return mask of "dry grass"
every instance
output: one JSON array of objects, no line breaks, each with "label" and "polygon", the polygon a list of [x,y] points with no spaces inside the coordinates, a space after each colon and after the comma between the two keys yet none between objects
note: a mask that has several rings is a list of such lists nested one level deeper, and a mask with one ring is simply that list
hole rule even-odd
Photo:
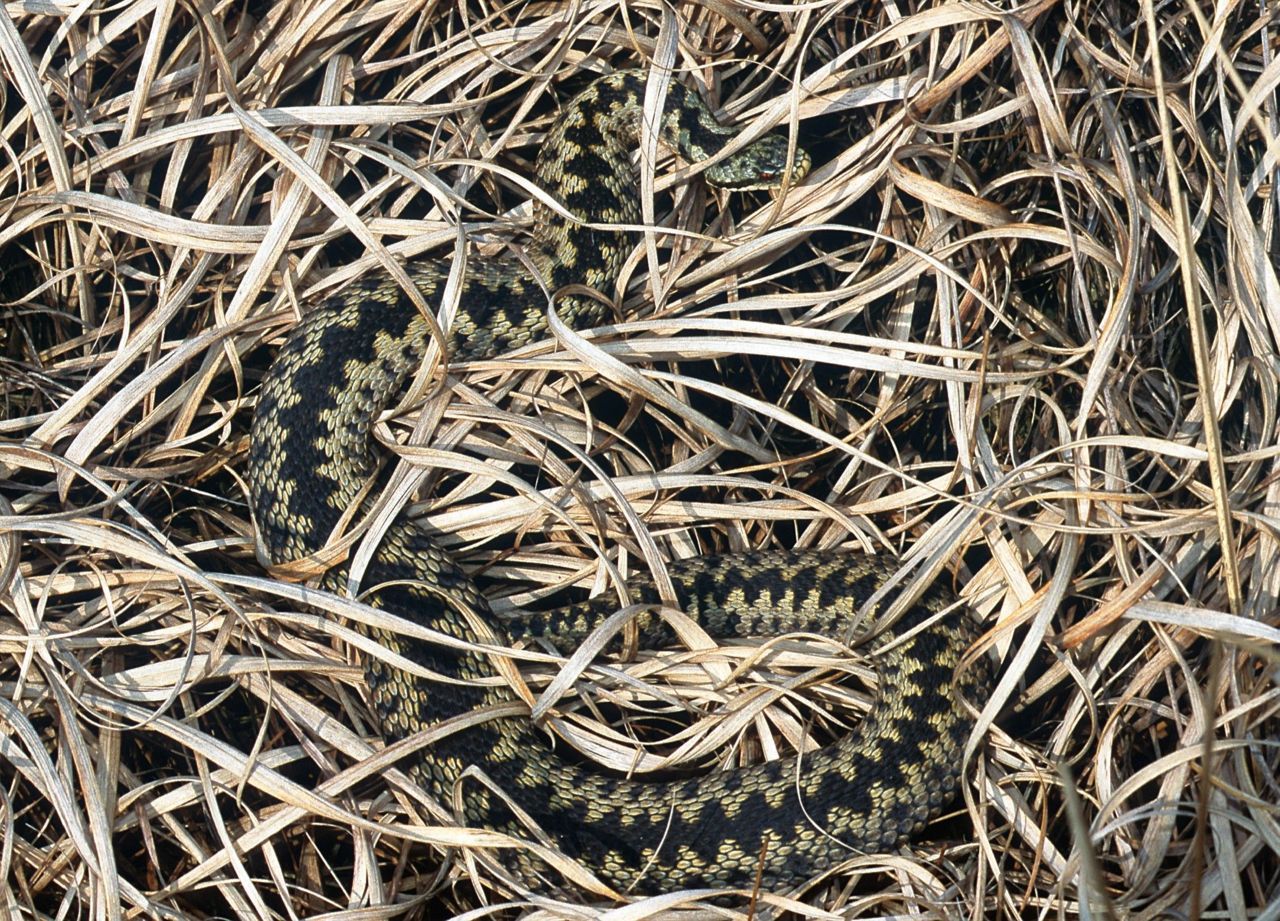
[{"label": "dry grass", "polygon": [[[983,619],[1002,677],[980,713],[964,804],[902,853],[853,859],[788,902],[774,892],[700,908],[701,916],[1009,918],[1280,918],[1277,557],[1280,291],[1276,275],[1277,36],[1268,11],[1228,4],[1207,21],[1182,5],[1031,3],[1009,16],[975,5],[701,2],[234,4],[123,3],[17,3],[0,16],[5,118],[0,143],[3,417],[0,436],[0,916],[30,918],[488,917],[596,917],[610,904],[582,888],[527,893],[479,860],[491,835],[448,827],[448,805],[429,802],[378,749],[353,648],[378,655],[352,626],[375,612],[268,578],[256,561],[243,484],[246,438],[259,380],[280,337],[317,296],[395,259],[473,241],[487,255],[528,222],[526,167],[558,99],[607,66],[670,65],[744,127],[796,131],[819,168],[782,199],[716,197],[666,154],[643,181],[655,225],[617,293],[626,321],[585,336],[562,330],[521,356],[458,367],[446,398],[434,378],[381,435],[413,443],[385,508],[393,515],[422,487],[418,513],[507,610],[563,599],[566,587],[612,590],[611,571],[660,570],[663,560],[740,547],[849,545],[908,558],[909,578],[952,580]],[[821,648],[786,646],[793,682],[760,674],[760,649],[707,652],[696,640],[672,661],[643,657],[598,698],[628,710],[634,678],[662,669],[668,702],[715,708],[731,672],[753,697],[698,724],[737,758],[805,745],[827,704],[858,708],[864,695],[823,682],[798,702]],[[702,737],[691,732],[657,757],[705,762]],[[611,917],[695,916],[677,897]],[[560,721],[599,746],[602,728],[579,714]],[[625,767],[638,756],[623,733],[604,754]]]}]

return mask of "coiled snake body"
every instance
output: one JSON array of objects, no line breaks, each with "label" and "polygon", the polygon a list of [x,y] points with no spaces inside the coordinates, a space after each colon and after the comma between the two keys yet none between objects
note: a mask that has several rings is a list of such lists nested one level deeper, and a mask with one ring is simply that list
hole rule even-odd
[{"label": "coiled snake body", "polygon": [[[955,793],[960,753],[972,725],[948,688],[974,631],[966,613],[952,611],[893,646],[879,658],[880,688],[877,708],[847,738],[818,752],[694,778],[645,782],[598,773],[555,756],[525,719],[495,719],[439,740],[414,767],[415,776],[448,804],[463,769],[476,765],[570,857],[577,858],[618,890],[649,893],[696,886],[778,886],[802,880],[857,850],[874,852],[893,846],[937,814]],[[423,358],[431,328],[395,283],[381,279],[354,285],[317,308],[291,333],[265,379],[252,430],[248,479],[263,552],[273,566],[317,554],[360,504],[377,464],[370,445],[370,425]],[[597,80],[567,105],[547,137],[536,164],[538,183],[584,223],[572,223],[538,208],[530,259],[543,280],[537,285],[520,261],[469,268],[448,346],[455,359],[489,355],[540,338],[546,326],[546,293],[574,283],[609,292],[635,237],[608,224],[638,224],[640,213],[630,159],[638,134],[646,76],[623,71]],[[672,564],[679,604],[715,635],[769,635],[799,630],[841,636],[893,568],[872,558],[833,552],[752,553]],[[401,520],[391,526],[362,578],[365,586],[379,586],[372,603],[427,626],[479,644],[508,640],[471,579],[419,529]],[[496,671],[488,658],[385,632],[378,641],[425,668],[458,680],[425,683],[372,659],[367,675],[385,735],[392,741],[484,704],[512,699],[490,681]],[[716,123],[697,96],[673,82],[669,85],[661,136],[692,162],[712,157],[734,133]],[[707,171],[715,184],[739,188],[777,186],[786,161],[786,144],[771,135]],[[461,788],[467,822],[529,836],[505,801],[489,786],[467,777]],[[568,646],[617,604],[590,602],[530,622]],[[600,298],[569,295],[556,298],[557,313],[573,328],[588,327],[604,319]],[[948,607],[948,597],[935,589],[891,629],[871,622],[886,643]],[[448,267],[423,260],[405,267],[428,302],[438,298]],[[960,671],[959,690],[973,697],[986,679],[981,663]],[[652,587],[631,583],[629,592],[636,601],[658,602]],[[663,639],[659,622],[641,617],[645,640]],[[324,584],[344,589],[344,574],[330,570]]]}]

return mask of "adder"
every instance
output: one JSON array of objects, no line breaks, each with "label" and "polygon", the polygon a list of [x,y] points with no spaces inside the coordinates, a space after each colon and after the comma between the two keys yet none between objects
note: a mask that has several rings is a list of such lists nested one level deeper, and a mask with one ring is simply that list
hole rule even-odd
[{"label": "adder", "polygon": [[[491,783],[462,779],[462,812],[466,822],[530,838],[511,802],[560,848],[620,892],[651,893],[689,887],[779,887],[798,883],[856,852],[883,852],[918,831],[954,798],[962,750],[973,725],[959,699],[980,697],[989,675],[981,661],[958,668],[976,630],[970,616],[941,588],[932,589],[895,625],[859,615],[864,603],[895,569],[878,558],[833,551],[759,552],[678,561],[669,567],[679,606],[717,636],[818,632],[840,635],[855,622],[889,648],[878,659],[878,705],[846,738],[813,753],[700,776],[649,781],[599,772],[555,754],[526,719],[495,719],[440,739],[410,766],[416,779],[449,804],[464,769],[479,768]],[[380,464],[369,430],[425,355],[433,328],[394,281],[380,276],[364,280],[313,308],[289,335],[263,382],[252,429],[248,476],[262,553],[275,566],[319,553],[360,503]],[[642,218],[630,155],[639,141],[647,76],[628,70],[598,78],[564,107],[538,152],[535,181],[575,217],[570,221],[538,205],[528,259],[473,263],[468,268],[447,345],[454,362],[494,355],[539,339],[547,329],[547,296],[573,284],[610,293]],[[403,518],[389,528],[362,577],[373,605],[471,643],[501,645],[512,641],[467,573],[419,527]],[[489,657],[382,631],[375,636],[387,648],[448,680],[428,682],[368,657],[367,682],[387,740],[397,740],[448,718],[513,696],[490,680],[497,674]],[[720,125],[695,93],[672,81],[657,131],[692,163],[714,158],[737,133]],[[708,182],[729,189],[776,188],[788,171],[787,142],[768,135],[705,169]],[[526,620],[525,628],[569,649],[617,603],[604,598]],[[605,319],[604,299],[567,292],[554,300],[558,314],[571,328],[589,328]],[[428,304],[438,302],[448,274],[447,263],[418,259],[404,267]],[[661,619],[643,615],[638,621],[646,643],[667,641]],[[627,587],[633,601],[659,601],[649,580],[635,579]],[[324,587],[345,591],[346,571],[339,565],[323,576]],[[542,868],[525,853],[513,862],[531,880]],[[802,153],[790,167],[792,183],[802,178],[809,161]]]}]

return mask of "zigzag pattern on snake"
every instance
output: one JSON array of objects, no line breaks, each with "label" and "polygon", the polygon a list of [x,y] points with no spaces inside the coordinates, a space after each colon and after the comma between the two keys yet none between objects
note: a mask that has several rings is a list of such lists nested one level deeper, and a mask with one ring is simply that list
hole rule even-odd
[{"label": "zigzag pattern on snake", "polygon": [[[879,699],[875,710],[844,740],[813,753],[705,776],[650,782],[599,773],[556,756],[526,719],[494,720],[441,739],[412,768],[415,777],[448,804],[464,768],[479,767],[570,857],[577,858],[617,890],[648,894],[695,886],[750,887],[759,874],[766,888],[798,883],[856,851],[881,852],[917,831],[952,799],[971,721],[948,688],[956,674],[959,695],[978,698],[989,678],[982,662],[956,671],[976,628],[943,590],[934,588],[895,626],[855,620],[862,605],[893,571],[893,565],[853,553],[763,552],[682,561],[669,567],[681,607],[716,636],[819,632],[841,637],[853,624],[875,629],[889,649],[878,659]],[[276,566],[319,553],[360,504],[378,466],[369,428],[422,359],[432,327],[392,281],[381,278],[360,282],[315,308],[290,334],[264,381],[252,429],[248,479],[263,555]],[[447,347],[456,361],[487,356],[534,341],[546,331],[546,292],[580,284],[608,294],[637,236],[612,225],[640,223],[640,210],[630,155],[637,143],[646,75],[621,71],[598,79],[563,108],[537,158],[537,181],[582,222],[569,222],[537,207],[530,256],[542,284],[517,260],[470,265]],[[374,604],[428,627],[474,642],[504,644],[510,640],[471,579],[417,527],[401,519],[390,528],[362,579]],[[484,704],[514,699],[491,680],[496,672],[488,658],[389,633],[375,637],[388,648],[453,681],[427,682],[369,660],[368,681],[385,736],[392,741]],[[698,96],[672,81],[659,130],[663,139],[694,163],[715,155],[735,134],[717,123]],[[708,180],[727,188],[777,187],[787,164],[785,141],[770,135],[707,170]],[[526,628],[569,648],[591,625],[616,610],[616,602],[605,599],[529,619]],[[530,838],[506,803],[485,784],[463,780],[465,821]],[[605,320],[602,299],[571,294],[556,297],[556,309],[566,323],[581,330]],[[405,266],[428,303],[437,300],[449,267],[421,259]],[[639,619],[646,643],[668,640],[657,618]],[[653,586],[637,579],[627,587],[634,601],[658,602]],[[345,590],[341,567],[323,577],[326,588]],[[530,880],[540,865],[519,856],[511,861]],[[809,162],[802,156],[792,178],[803,175]]]}]

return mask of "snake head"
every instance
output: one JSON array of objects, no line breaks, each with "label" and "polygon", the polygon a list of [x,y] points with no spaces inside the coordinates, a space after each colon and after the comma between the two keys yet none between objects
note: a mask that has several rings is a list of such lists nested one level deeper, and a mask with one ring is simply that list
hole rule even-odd
[{"label": "snake head", "polygon": [[[709,166],[705,173],[707,181],[715,187],[734,191],[773,190],[780,188],[787,173],[788,157],[788,139],[781,135],[772,134],[764,136],[739,152]],[[812,164],[808,153],[797,146],[790,168],[790,185],[798,184],[808,173]]]}]

